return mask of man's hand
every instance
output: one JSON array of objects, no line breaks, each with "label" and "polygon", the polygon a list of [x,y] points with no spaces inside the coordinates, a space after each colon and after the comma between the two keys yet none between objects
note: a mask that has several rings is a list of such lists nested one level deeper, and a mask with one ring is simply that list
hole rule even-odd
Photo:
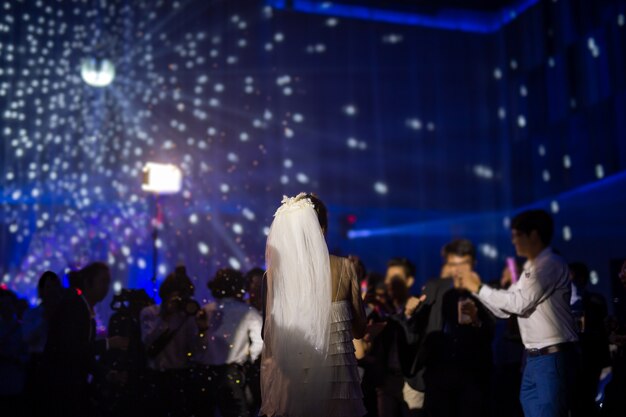
[{"label": "man's hand", "polygon": [[481,284],[481,280],[479,275],[472,271],[462,271],[457,274],[454,278],[455,283],[455,287],[467,289],[469,291],[473,293],[477,293]]},{"label": "man's hand", "polygon": [[406,303],[405,306],[405,310],[404,312],[406,317],[408,317],[412,316],[415,311],[420,304],[425,301],[427,295],[423,295],[418,298],[419,297],[410,297]]},{"label": "man's hand", "polygon": [[114,336],[107,339],[108,343],[109,349],[114,350],[127,350],[128,348],[129,342],[129,338],[125,337],[118,336]]},{"label": "man's hand", "polygon": [[503,275],[500,280],[500,284],[501,288],[508,288],[512,283],[512,278],[510,273],[507,273]]}]

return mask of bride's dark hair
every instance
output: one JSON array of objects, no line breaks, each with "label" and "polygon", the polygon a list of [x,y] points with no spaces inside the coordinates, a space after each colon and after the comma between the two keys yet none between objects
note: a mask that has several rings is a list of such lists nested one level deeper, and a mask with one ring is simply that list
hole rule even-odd
[{"label": "bride's dark hair", "polygon": [[309,199],[313,203],[315,212],[316,212],[320,226],[324,232],[328,230],[328,214],[327,209],[324,203],[314,194],[308,193],[305,197]]}]

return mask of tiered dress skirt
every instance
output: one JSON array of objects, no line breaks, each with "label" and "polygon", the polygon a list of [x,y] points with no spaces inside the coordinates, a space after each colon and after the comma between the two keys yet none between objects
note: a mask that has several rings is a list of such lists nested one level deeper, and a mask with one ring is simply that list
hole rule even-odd
[{"label": "tiered dress skirt", "polygon": [[331,386],[329,404],[329,417],[359,417],[367,413],[363,403],[363,397],[353,342],[352,329],[352,313],[350,301],[344,301],[332,302],[330,340],[327,364],[330,368],[328,373]]}]

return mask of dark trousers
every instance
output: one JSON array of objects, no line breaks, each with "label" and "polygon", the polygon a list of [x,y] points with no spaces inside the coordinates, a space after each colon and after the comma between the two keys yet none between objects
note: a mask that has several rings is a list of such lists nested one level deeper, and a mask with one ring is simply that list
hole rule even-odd
[{"label": "dark trousers", "polygon": [[27,414],[34,417],[43,417],[48,411],[43,403],[42,398],[44,398],[46,388],[45,371],[43,364],[43,359],[42,354],[32,353],[28,363],[26,377],[26,384],[24,388],[24,396],[26,403],[25,405]]},{"label": "dark trousers", "polygon": [[236,364],[229,364],[227,365],[219,365],[209,366],[198,370],[196,376],[199,380],[196,389],[198,393],[197,397],[196,414],[202,416],[213,417],[217,409],[222,417],[247,417],[251,414],[248,409],[245,392],[245,372],[243,366]]},{"label": "dark trousers", "polygon": [[246,395],[248,407],[251,416],[257,416],[262,402],[260,380],[260,359],[244,367],[246,378]]},{"label": "dark trousers", "polygon": [[523,417],[523,412],[520,401],[519,396],[521,384],[521,361],[519,362],[503,363],[495,367],[492,380],[491,409],[491,415],[495,417],[501,416],[512,417]]},{"label": "dark trousers", "polygon": [[385,373],[375,390],[377,401],[377,412],[379,417],[389,417],[406,416],[408,413],[408,409],[403,397],[403,388],[405,380],[402,374],[399,370],[395,372],[389,371]]},{"label": "dark trousers", "polygon": [[458,364],[435,364],[427,367],[424,376],[425,388],[424,408],[426,416],[433,417],[484,417],[488,415],[488,395],[490,387],[490,377],[491,371],[490,366],[486,366],[482,369],[470,369]]},{"label": "dark trousers", "polygon": [[180,370],[154,371],[148,371],[145,377],[144,408],[144,415],[152,417],[188,417],[193,415],[193,400],[192,396],[193,390],[193,369],[182,369]]},{"label": "dark trousers", "polygon": [[599,408],[597,407],[595,399],[598,393],[598,384],[602,368],[601,366],[593,366],[596,364],[583,364],[579,377],[577,379],[577,385],[575,391],[574,401],[572,411],[572,417],[596,417],[599,413]]},{"label": "dark trousers", "polygon": [[624,348],[618,350],[612,365],[613,368],[611,381],[608,384],[605,389],[605,398],[603,407],[600,414],[603,417],[622,417],[626,415],[626,352]]},{"label": "dark trousers", "polygon": [[43,414],[51,416],[76,417],[92,417],[93,415],[88,379],[88,374],[83,368],[74,365],[69,361],[59,361],[45,364],[44,371],[45,388],[42,399]]},{"label": "dark trousers", "polygon": [[567,417],[571,408],[573,390],[575,386],[579,363],[578,351],[574,348],[541,356],[527,358],[523,374],[520,397],[525,417]]}]

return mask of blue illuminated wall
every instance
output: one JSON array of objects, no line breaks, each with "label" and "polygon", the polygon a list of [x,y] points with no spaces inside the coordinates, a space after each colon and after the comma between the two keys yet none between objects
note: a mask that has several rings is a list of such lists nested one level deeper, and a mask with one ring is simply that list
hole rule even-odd
[{"label": "blue illuminated wall", "polygon": [[[443,127],[445,137],[454,141],[445,145],[459,160],[435,156],[433,161],[448,171],[443,176],[451,180],[455,174],[453,167],[463,174],[458,187],[446,187],[450,200],[444,209],[428,213],[399,213],[395,218],[406,216],[405,220],[381,225],[372,224],[353,232],[358,252],[367,251],[369,242],[376,241],[410,257],[410,251],[415,250],[419,265],[430,265],[422,276],[432,275],[438,247],[451,235],[469,237],[480,245],[481,253],[478,269],[486,277],[496,277],[504,256],[512,254],[507,227],[510,216],[521,209],[539,207],[552,211],[556,222],[554,245],[569,261],[584,261],[590,264],[595,290],[610,297],[611,277],[609,273],[610,259],[625,258],[626,218],[623,214],[624,194],[626,188],[625,73],[625,2],[574,2],[561,1],[538,3],[492,36],[483,37],[484,48],[492,48],[493,56],[471,60],[470,67],[459,64],[452,66],[467,82],[474,83],[488,102],[476,109],[470,104],[464,105],[464,111],[453,116],[457,126],[472,134],[464,139],[453,134],[451,123]],[[448,104],[441,114],[452,114],[457,93],[437,84],[440,100]],[[456,32],[458,44],[466,47],[467,38]],[[463,201],[469,198],[476,201],[460,210]],[[440,71],[447,74],[450,67],[439,65]],[[442,49],[460,51],[442,43]],[[460,196],[465,190],[475,197]],[[375,219],[379,215],[372,213],[365,218]],[[470,148],[454,148],[463,144]],[[437,194],[436,188],[428,191]]]},{"label": "blue illuminated wall", "polygon": [[[118,285],[152,288],[151,218],[154,200],[141,192],[141,168],[148,160],[179,164],[185,176],[182,194],[161,197],[165,222],[159,238],[159,280],[178,263],[185,263],[196,278],[202,299],[206,281],[218,267],[233,266],[244,270],[263,263],[265,234],[282,195],[312,190],[328,203],[330,211],[329,245],[335,253],[360,255],[371,269],[382,270],[388,257],[407,256],[418,264],[419,281],[438,274],[440,246],[453,237],[469,237],[479,246],[479,271],[486,277],[498,277],[506,256],[512,255],[506,222],[517,209],[538,205],[554,211],[558,229],[555,244],[570,260],[588,259],[603,291],[608,289],[608,260],[622,255],[626,216],[621,216],[626,162],[625,138],[624,2],[539,1],[512,20],[500,22],[497,31],[462,31],[270,8],[264,2],[220,1],[81,3],[15,2],[4,4],[0,30],[0,163],[1,210],[0,215],[0,276],[7,285],[32,299],[37,276],[44,269],[62,270],[97,258],[110,262]],[[117,75],[111,86],[99,89],[86,85],[80,77],[81,59],[96,56],[114,60]]]},{"label": "blue illuminated wall", "polygon": [[587,261],[594,272],[593,280],[597,280],[596,290],[609,294],[610,285],[609,260],[626,257],[626,218],[623,214],[624,194],[626,183],[626,31],[625,23],[626,1],[597,2],[542,2],[505,28],[499,36],[500,62],[497,68],[502,73],[499,105],[506,109],[506,116],[498,125],[502,139],[510,142],[511,164],[509,185],[515,208],[535,203],[552,210],[557,222],[555,245],[571,261]]}]

